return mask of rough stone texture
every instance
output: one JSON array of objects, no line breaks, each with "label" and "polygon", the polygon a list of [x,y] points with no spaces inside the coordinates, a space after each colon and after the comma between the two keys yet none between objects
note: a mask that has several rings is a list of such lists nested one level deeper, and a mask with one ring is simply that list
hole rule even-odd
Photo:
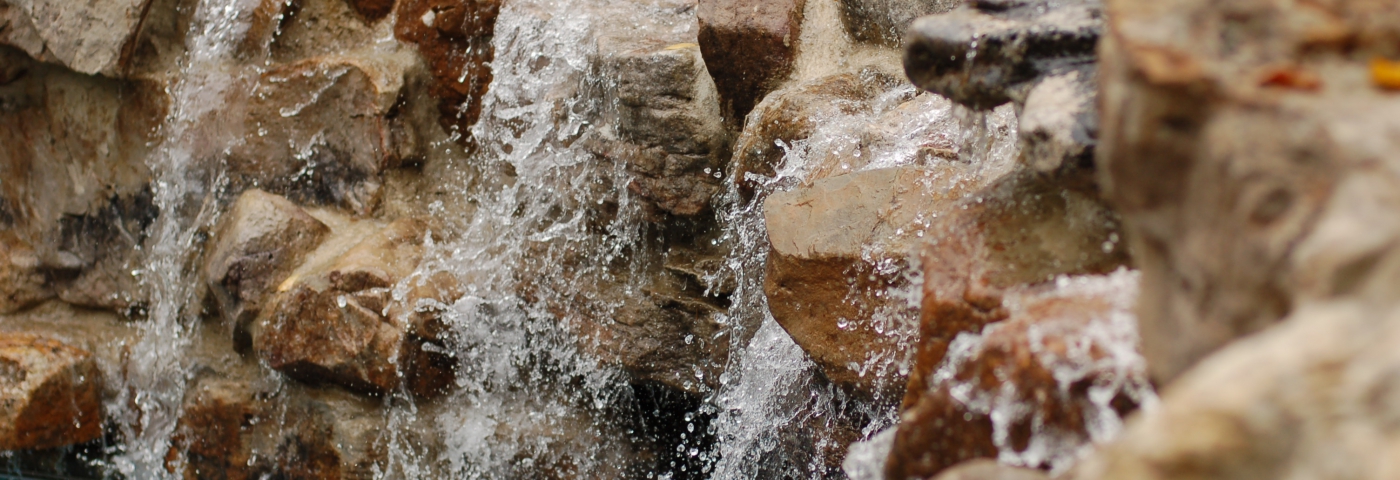
[{"label": "rough stone texture", "polygon": [[1000,316],[1007,319],[959,337],[935,371],[916,363],[919,377],[912,383],[886,468],[886,478],[927,478],[964,459],[993,456],[1025,467],[1062,468],[1077,459],[1083,446],[1112,439],[1126,414],[1153,397],[1137,347],[1135,318],[1131,313],[1137,294],[1137,274],[1121,271],[1105,277],[1062,277],[1051,285],[1019,287],[1007,292]]},{"label": "rough stone texture", "polygon": [[102,0],[75,4],[68,2],[45,0],[8,0],[0,5],[0,42],[20,48],[34,58],[64,66],[79,73],[115,76],[120,73],[129,40],[135,35],[150,0]]},{"label": "rough stone texture", "polygon": [[[1302,306],[1281,324],[1231,344],[1197,363],[1165,389],[1159,406],[1131,420],[1121,439],[1093,454],[1065,478],[1077,480],[1132,478],[1147,480],[1253,478],[1391,478],[1396,472],[1394,427],[1397,416],[1397,372],[1400,365],[1394,346],[1400,339],[1400,323],[1392,296],[1380,302],[1340,301]],[[1385,269],[1393,282],[1396,256],[1387,254]]]},{"label": "rough stone texture", "polygon": [[754,108],[734,146],[732,181],[738,182],[743,192],[750,195],[759,183],[749,178],[750,174],[773,178],[785,154],[778,141],[791,147],[795,142],[808,139],[822,123],[843,116],[871,113],[873,100],[901,84],[901,80],[874,69],[866,69],[856,73],[846,73],[823,77],[803,82],[770,94]]},{"label": "rough stone texture", "polygon": [[140,81],[119,81],[77,74],[58,67],[36,62],[7,47],[0,47],[0,62],[11,79],[0,86],[0,151],[0,175],[5,179],[0,188],[0,225],[19,241],[32,247],[34,264],[21,258],[22,267],[47,275],[51,289],[64,300],[81,305],[123,311],[144,302],[135,278],[130,274],[135,248],[144,238],[144,229],[156,216],[146,184],[150,173],[144,163],[152,131],[164,114],[166,101],[156,84]]},{"label": "rough stone texture", "polygon": [[718,89],[723,113],[734,123],[739,123],[766,94],[771,91],[792,72],[798,45],[806,0],[778,0],[758,2],[743,0],[700,0],[698,8],[699,32],[698,41],[706,66]]},{"label": "rough stone texture", "polygon": [[203,274],[205,282],[218,303],[221,314],[236,332],[246,332],[250,322],[258,316],[265,301],[298,264],[330,234],[330,228],[285,198],[254,189],[243,192],[225,214],[206,252]]},{"label": "rough stone texture", "polygon": [[932,479],[935,480],[1047,480],[1051,477],[1042,471],[1038,470],[1006,466],[989,459],[977,459],[964,462],[950,468]]},{"label": "rough stone texture", "polygon": [[961,4],[961,0],[841,0],[842,20],[846,28],[854,38],[861,41],[878,43],[887,46],[898,47],[910,23],[918,17],[950,11]]},{"label": "rough stone texture", "polygon": [[697,45],[693,29],[666,28],[665,22],[685,23],[694,14],[681,7],[683,2],[669,2],[657,22],[653,15],[641,15],[633,28],[619,28],[599,36],[597,59],[602,76],[610,79],[604,99],[615,106],[617,111],[605,113],[603,122],[615,128],[604,133],[592,148],[605,158],[624,163],[632,178],[627,188],[666,213],[690,217],[710,210],[711,199],[721,190],[721,175],[728,163],[730,138],[720,115],[720,100]]},{"label": "rough stone texture", "polygon": [[429,93],[438,100],[440,123],[444,130],[461,135],[464,140],[471,138],[469,127],[477,122],[481,111],[481,102],[493,78],[490,66],[494,53],[492,41],[495,22],[501,6],[501,0],[406,0],[398,4],[394,34],[401,41],[416,45],[421,56],[427,64],[433,80]]},{"label": "rough stone texture", "polygon": [[980,180],[953,166],[946,165],[930,168],[909,167],[873,170],[820,180],[809,187],[770,195],[762,208],[771,245],[764,287],[773,316],[833,382],[872,396],[896,397],[904,379],[883,370],[894,365],[890,360],[902,358],[915,333],[913,306],[903,299],[886,297],[895,289],[908,286],[908,259],[930,220],[928,212],[945,210]]},{"label": "rough stone texture", "polygon": [[1334,2],[1296,5],[1266,0],[1227,5],[1184,0],[1164,2],[1108,1],[1111,16],[1103,50],[1101,103],[1104,115],[1099,174],[1106,196],[1122,215],[1145,286],[1140,312],[1144,350],[1155,380],[1164,385],[1205,355],[1235,338],[1261,330],[1287,315],[1300,301],[1346,295],[1370,277],[1375,260],[1395,237],[1393,214],[1385,212],[1394,188],[1395,135],[1400,98],[1374,85],[1369,78],[1370,58],[1398,54],[1400,10],[1383,2]]},{"label": "rough stone texture", "polygon": [[187,391],[181,418],[166,464],[172,472],[181,471],[187,479],[206,478],[248,479],[267,478],[320,478],[363,479],[376,478],[376,471],[386,471],[389,462],[385,420],[376,403],[356,398],[340,392],[291,387],[281,392],[267,386],[260,386],[246,378],[224,378],[206,375]]},{"label": "rough stone texture", "polygon": [[971,2],[949,13],[924,17],[914,22],[909,31],[904,61],[909,78],[918,86],[944,95],[957,102],[979,109],[986,109],[1011,101],[1024,102],[1029,90],[1040,77],[1055,75],[1088,67],[1087,77],[1091,77],[1096,45],[1102,29],[1102,14],[1097,0],[1076,0],[1054,4],[1056,8],[1046,8],[1046,3],[1037,1],[1005,1]]},{"label": "rough stone texture", "polygon": [[23,333],[0,333],[0,450],[50,449],[84,442],[97,438],[102,433],[102,375],[91,353],[51,339]]},{"label": "rough stone texture", "polygon": [[[381,395],[395,390],[406,381],[415,395],[427,397],[441,393],[451,382],[454,370],[449,358],[424,344],[442,341],[437,338],[425,338],[420,335],[443,330],[438,326],[422,324],[434,321],[430,311],[418,311],[418,298],[407,298],[396,307],[391,288],[411,275],[424,254],[423,240],[429,229],[426,221],[403,218],[384,227],[322,265],[310,261],[281,284],[277,298],[265,308],[251,336],[257,354],[272,367],[307,383],[333,383],[357,392]],[[437,285],[411,290],[416,293],[438,296],[437,303],[452,302],[460,292],[454,285]],[[331,239],[324,248],[335,249],[340,242]],[[418,282],[445,281],[442,278],[418,278]],[[389,316],[391,312],[404,314],[398,317]]]},{"label": "rough stone texture", "polygon": [[393,114],[409,60],[403,51],[367,57],[320,57],[284,65],[263,73],[251,93],[243,126],[248,136],[229,153],[228,166],[240,186],[257,186],[304,203],[337,205],[366,214],[378,205],[381,193],[380,172],[403,162],[405,156],[414,156],[419,147]]},{"label": "rough stone texture", "polygon": [[32,246],[16,237],[12,232],[0,233],[0,313],[9,313],[21,310],[53,296],[48,277],[40,268],[39,258]]}]

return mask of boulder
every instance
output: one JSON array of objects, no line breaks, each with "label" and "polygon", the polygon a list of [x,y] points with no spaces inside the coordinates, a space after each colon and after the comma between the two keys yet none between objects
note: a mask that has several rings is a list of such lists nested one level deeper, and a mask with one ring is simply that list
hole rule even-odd
[{"label": "boulder", "polygon": [[763,97],[791,74],[797,52],[806,0],[779,0],[759,2],[740,0],[700,0],[698,8],[699,33],[698,42],[706,66],[718,89],[722,110],[731,123],[738,124]]},{"label": "boulder", "polygon": [[443,129],[466,140],[471,137],[470,127],[475,124],[481,114],[482,100],[493,79],[490,63],[494,57],[493,37],[495,24],[501,5],[501,0],[406,0],[398,4],[394,29],[395,36],[401,41],[416,46],[432,77],[429,94],[437,100],[440,122]]},{"label": "boulder", "polygon": [[103,0],[76,4],[47,0],[8,0],[0,5],[0,43],[14,46],[23,50],[32,58],[62,66],[82,74],[100,74],[111,77],[122,74],[128,42],[138,31],[150,0]]},{"label": "boulder", "polygon": [[[247,378],[225,378],[215,375],[200,377],[186,393],[181,416],[167,458],[167,468],[188,479],[211,478],[246,479],[269,478],[322,478],[369,479],[390,468],[386,420],[377,403],[336,391],[286,387],[281,391]],[[395,435],[421,436],[409,431],[396,431]]]},{"label": "boulder", "polygon": [[0,332],[0,450],[49,449],[86,442],[98,438],[102,432],[102,394],[103,376],[90,352],[50,339],[25,333]]},{"label": "boulder", "polygon": [[77,74],[60,67],[37,62],[8,47],[0,47],[0,64],[14,75],[0,87],[0,145],[0,175],[6,180],[0,191],[0,225],[13,236],[7,243],[14,252],[31,249],[33,263],[26,268],[44,272],[54,293],[70,303],[125,312],[136,311],[145,300],[138,279],[131,271],[139,269],[136,247],[145,239],[145,230],[157,214],[148,185],[150,172],[144,161],[151,152],[152,133],[164,117],[167,99],[156,82],[124,81]]},{"label": "boulder", "polygon": [[985,325],[1006,319],[1004,292],[1018,287],[1050,281],[1059,276],[1110,272],[1127,263],[1129,257],[1122,243],[1117,216],[1095,197],[1054,185],[1034,173],[1021,170],[1002,177],[946,211],[930,228],[922,250],[923,292],[918,349],[905,406],[918,399],[916,393],[926,389],[925,379],[943,360],[949,344],[961,333],[980,331]]},{"label": "boulder", "polygon": [[10,231],[0,235],[0,313],[11,313],[31,306],[53,296],[48,276],[40,268],[40,262],[37,253],[28,243],[21,240]]},{"label": "boulder", "polygon": [[1047,480],[1051,478],[1044,472],[1039,470],[1008,466],[986,459],[974,459],[959,464],[934,477],[933,480]]},{"label": "boulder", "polygon": [[206,250],[203,279],[217,302],[222,316],[234,329],[236,337],[244,337],[253,319],[257,318],[265,302],[282,282],[331,232],[330,228],[287,199],[256,189],[244,191],[224,215]]},{"label": "boulder", "polygon": [[[1400,321],[1393,299],[1381,303],[1342,299],[1299,306],[1287,319],[1256,334],[1230,343],[1194,364],[1165,388],[1158,408],[1147,409],[1130,421],[1121,438],[1095,452],[1063,478],[1078,480],[1133,478],[1150,480],[1252,478],[1337,478],[1380,479],[1393,477],[1397,465],[1391,453],[1397,446],[1393,432],[1397,414],[1397,375],[1400,365],[1394,346],[1400,339]],[[1396,257],[1392,254],[1384,261],[1393,276]]]},{"label": "boulder", "polygon": [[933,372],[918,364],[921,385],[912,382],[886,467],[886,479],[927,478],[960,461],[978,457],[992,457],[1009,464],[1033,468],[1064,469],[1079,457],[1087,446],[1112,439],[1122,426],[1122,418],[1138,405],[1156,399],[1138,351],[1134,308],[1138,289],[1136,273],[1122,270],[1106,276],[1058,277],[1053,284],[1013,288],[1003,296],[1004,320],[956,337],[940,365]]},{"label": "boulder", "polygon": [[302,204],[338,205],[363,214],[375,209],[381,197],[381,172],[419,154],[416,140],[392,113],[405,81],[405,71],[412,60],[404,50],[363,57],[319,57],[278,66],[261,74],[251,92],[242,125],[247,135],[229,150],[226,165],[236,187],[256,187],[283,194]]},{"label": "boulder", "polygon": [[654,15],[644,15],[629,28],[615,28],[599,35],[596,61],[603,76],[611,80],[605,88],[604,101],[616,106],[615,110],[605,109],[603,124],[610,126],[588,147],[609,160],[622,163],[631,177],[627,188],[662,212],[683,217],[710,211],[711,200],[721,189],[731,141],[720,114],[720,99],[697,44],[694,30],[677,28],[693,21],[693,12],[683,8],[683,2],[669,2]]},{"label": "boulder", "polygon": [[1394,38],[1400,38],[1400,12],[1387,5],[1359,2],[1296,5],[1277,2],[1251,2],[1237,6],[1186,0],[1165,2],[1106,1],[1113,14],[1103,46],[1100,103],[1104,118],[1098,157],[1100,186],[1123,219],[1145,287],[1140,314],[1144,351],[1156,382],[1165,384],[1225,343],[1273,325],[1304,301],[1348,296],[1372,276],[1372,266],[1395,236],[1391,214],[1384,213],[1393,200],[1395,153],[1400,147],[1393,134],[1400,98],[1371,82],[1370,58],[1397,54]]},{"label": "boulder", "polygon": [[1024,102],[1030,89],[1040,78],[1085,69],[1084,79],[1092,78],[1097,42],[1102,29],[1102,8],[1098,0],[1076,0],[1055,3],[1053,9],[1040,2],[1012,0],[1008,1],[974,1],[948,13],[926,16],[915,21],[909,29],[904,64],[909,78],[917,85],[975,109],[987,109],[1011,101]]},{"label": "boulder", "polygon": [[784,157],[796,142],[808,139],[824,127],[837,123],[844,117],[874,116],[876,97],[891,91],[901,84],[901,80],[874,68],[867,68],[857,72],[843,73],[805,81],[772,93],[754,108],[734,146],[732,181],[738,183],[745,194],[751,195],[760,182],[750,176],[774,177]]},{"label": "boulder", "polygon": [[905,380],[893,370],[905,357],[915,334],[916,306],[894,293],[908,286],[909,260],[918,241],[928,232],[929,212],[945,211],[957,203],[958,199],[982,180],[953,164],[929,167],[904,167],[873,170],[818,180],[809,187],[771,194],[764,203],[763,212],[770,245],[764,287],[773,316],[834,383],[870,396],[894,398]]},{"label": "boulder", "polygon": [[[440,345],[442,338],[420,336],[444,332],[431,308],[422,308],[421,301],[439,305],[453,302],[461,293],[452,276],[411,277],[425,253],[423,241],[428,232],[428,223],[418,219],[403,219],[390,223],[327,261],[319,251],[312,257],[323,257],[299,268],[279,286],[277,296],[263,311],[252,334],[252,342],[258,356],[286,375],[313,384],[332,383],[357,392],[380,395],[395,391],[406,382],[413,394],[424,397],[440,394],[453,382],[454,366],[449,354]],[[411,293],[430,296],[425,298],[394,295],[394,288],[407,278]],[[331,239],[324,248],[335,248],[343,242]]]},{"label": "boulder", "polygon": [[859,41],[876,43],[887,46],[898,47],[912,21],[921,16],[947,12],[959,6],[962,0],[841,0],[842,20],[849,34]]}]

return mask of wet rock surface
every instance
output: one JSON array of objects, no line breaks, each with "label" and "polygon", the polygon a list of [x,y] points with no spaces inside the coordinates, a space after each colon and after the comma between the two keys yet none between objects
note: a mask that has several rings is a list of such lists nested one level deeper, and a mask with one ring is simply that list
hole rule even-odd
[{"label": "wet rock surface", "polygon": [[0,450],[49,449],[87,442],[102,434],[102,403],[103,377],[91,353],[49,338],[24,333],[0,332]]},{"label": "wet rock surface", "polygon": [[862,41],[898,46],[903,38],[906,30],[915,19],[927,15],[943,13],[959,6],[961,2],[954,0],[841,0],[842,20],[852,37]]},{"label": "wet rock surface", "polygon": [[703,0],[698,5],[699,34],[698,42],[705,59],[705,64],[718,89],[725,114],[732,122],[743,118],[761,100],[792,72],[797,51],[806,0],[782,0],[755,3],[738,0]]}]

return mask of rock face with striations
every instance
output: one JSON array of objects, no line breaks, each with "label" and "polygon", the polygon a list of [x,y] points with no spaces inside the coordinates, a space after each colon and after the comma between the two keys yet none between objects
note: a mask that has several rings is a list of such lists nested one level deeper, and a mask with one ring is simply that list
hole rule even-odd
[{"label": "rock face with striations", "polygon": [[98,438],[102,432],[102,393],[103,375],[91,353],[48,338],[22,333],[0,332],[0,450],[49,449],[86,442]]}]

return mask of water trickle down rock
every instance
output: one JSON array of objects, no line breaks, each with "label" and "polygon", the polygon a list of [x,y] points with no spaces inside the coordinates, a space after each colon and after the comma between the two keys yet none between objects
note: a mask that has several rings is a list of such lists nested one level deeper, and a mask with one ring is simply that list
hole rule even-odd
[{"label": "water trickle down rock", "polygon": [[102,434],[102,392],[103,378],[91,353],[51,339],[24,333],[0,332],[0,450],[49,449],[86,442],[96,438]]},{"label": "water trickle down rock", "polygon": [[[268,365],[294,378],[314,384],[332,383],[357,392],[379,395],[395,391],[404,383],[415,396],[428,397],[439,394],[453,381],[454,362],[441,346],[426,345],[443,339],[427,336],[444,332],[431,312],[418,310],[418,301],[427,299],[439,304],[454,302],[461,293],[451,276],[410,277],[423,257],[428,224],[420,219],[400,219],[369,233],[363,228],[343,227],[342,238],[331,237],[308,261],[277,287],[277,296],[268,304],[251,332],[254,350]],[[405,280],[415,287],[410,292],[428,297],[395,298],[392,287]]]}]

